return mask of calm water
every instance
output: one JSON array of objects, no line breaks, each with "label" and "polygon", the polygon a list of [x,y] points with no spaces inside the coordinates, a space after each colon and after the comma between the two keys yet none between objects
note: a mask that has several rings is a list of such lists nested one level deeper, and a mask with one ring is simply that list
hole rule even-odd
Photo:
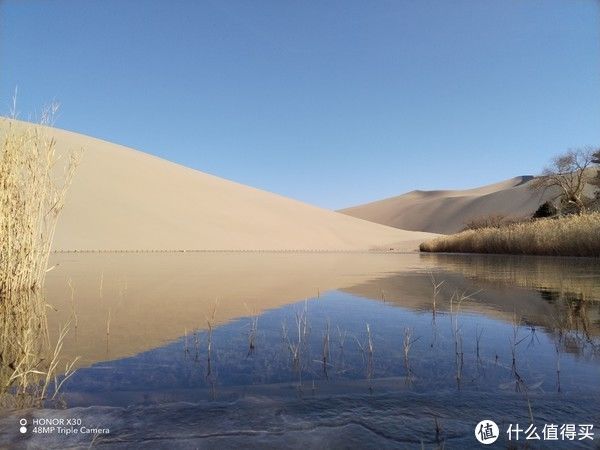
[{"label": "calm water", "polygon": [[[540,448],[597,448],[600,441],[600,305],[600,264],[594,260],[485,256],[419,255],[262,255],[229,255],[184,256],[186,265],[217,268],[207,279],[178,270],[176,286],[156,294],[158,288],[143,289],[151,281],[169,285],[175,276],[158,268],[172,267],[178,255],[154,256],[154,263],[145,262],[140,272],[152,274],[147,280],[134,270],[132,260],[120,261],[129,270],[109,270],[120,264],[85,255],[63,261],[64,275],[48,282],[58,300],[66,276],[79,282],[78,327],[67,346],[65,354],[82,356],[82,365],[64,387],[64,400],[69,408],[7,413],[0,423],[0,445],[53,447],[89,446],[93,435],[80,434],[75,436],[18,434],[17,419],[77,417],[90,427],[109,427],[110,433],[96,436],[93,445],[115,448],[281,448],[480,448],[474,436],[475,423],[488,418],[500,425],[500,439],[490,448],[510,448],[506,431],[509,424],[536,425],[540,435],[544,424],[594,424],[595,440],[543,442],[526,441],[523,433],[513,446]],[[57,311],[74,310],[56,299]],[[279,273],[274,277],[264,273],[268,266]],[[182,316],[169,316],[169,308],[178,310]],[[139,335],[146,336],[145,342],[134,342]]]}]

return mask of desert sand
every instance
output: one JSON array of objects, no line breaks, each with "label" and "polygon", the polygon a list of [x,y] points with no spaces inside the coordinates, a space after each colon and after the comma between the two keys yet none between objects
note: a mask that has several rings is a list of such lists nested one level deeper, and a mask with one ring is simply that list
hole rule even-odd
[{"label": "desert sand", "polygon": [[529,189],[533,176],[519,176],[502,182],[467,190],[414,191],[395,197],[344,209],[339,212],[377,223],[409,230],[434,232],[435,233],[450,234],[461,230],[469,220],[490,215],[501,214],[514,218],[529,216],[544,202],[553,196],[553,192],[540,193]]},{"label": "desert sand", "polygon": [[[57,226],[53,250],[101,251],[174,250],[347,251],[380,249],[415,250],[420,242],[432,237],[424,233],[416,233],[379,225],[320,208],[194,170],[132,149],[78,134],[53,128],[45,128],[45,132],[56,139],[58,154],[83,148],[84,152]],[[0,127],[6,127],[6,119],[0,121]]]}]

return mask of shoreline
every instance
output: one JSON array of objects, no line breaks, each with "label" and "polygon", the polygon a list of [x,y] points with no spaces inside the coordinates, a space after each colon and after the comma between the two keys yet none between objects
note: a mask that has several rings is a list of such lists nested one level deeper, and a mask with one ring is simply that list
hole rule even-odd
[{"label": "shoreline", "polygon": [[336,254],[417,254],[421,253],[416,246],[414,250],[380,250],[376,249],[372,250],[367,249],[363,250],[350,250],[300,249],[267,249],[245,250],[223,249],[168,249],[146,250],[52,250],[50,254],[109,253],[125,253],[129,254],[138,253],[280,253],[303,254],[309,253]]}]

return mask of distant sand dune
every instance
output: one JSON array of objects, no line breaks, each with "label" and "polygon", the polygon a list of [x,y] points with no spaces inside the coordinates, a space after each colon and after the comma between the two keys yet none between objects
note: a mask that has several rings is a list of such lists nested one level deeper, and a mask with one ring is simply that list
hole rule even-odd
[{"label": "distant sand dune", "polygon": [[551,197],[553,193],[549,191],[543,194],[529,189],[533,176],[519,176],[502,182],[468,190],[414,191],[398,196],[341,210],[344,214],[382,224],[410,230],[449,234],[461,230],[470,219],[497,214],[503,214],[510,217],[530,216],[539,205]]},{"label": "distant sand dune", "polygon": [[[284,250],[347,251],[380,249],[415,250],[420,242],[433,236],[383,226],[312,206],[274,194],[259,190],[175,164],[141,152],[82,135],[47,127],[44,131],[56,139],[59,153],[84,147],[85,151],[59,221],[54,241],[54,250],[144,250],[261,250],[280,251]],[[8,121],[4,118],[0,123],[0,133]]]}]

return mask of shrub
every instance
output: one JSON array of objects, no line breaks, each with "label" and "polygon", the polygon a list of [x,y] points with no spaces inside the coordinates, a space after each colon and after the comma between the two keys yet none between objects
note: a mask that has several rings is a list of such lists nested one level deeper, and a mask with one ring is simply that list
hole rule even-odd
[{"label": "shrub", "polygon": [[547,201],[541,205],[535,212],[532,217],[533,219],[541,218],[552,217],[558,214],[558,210],[551,201]]}]

